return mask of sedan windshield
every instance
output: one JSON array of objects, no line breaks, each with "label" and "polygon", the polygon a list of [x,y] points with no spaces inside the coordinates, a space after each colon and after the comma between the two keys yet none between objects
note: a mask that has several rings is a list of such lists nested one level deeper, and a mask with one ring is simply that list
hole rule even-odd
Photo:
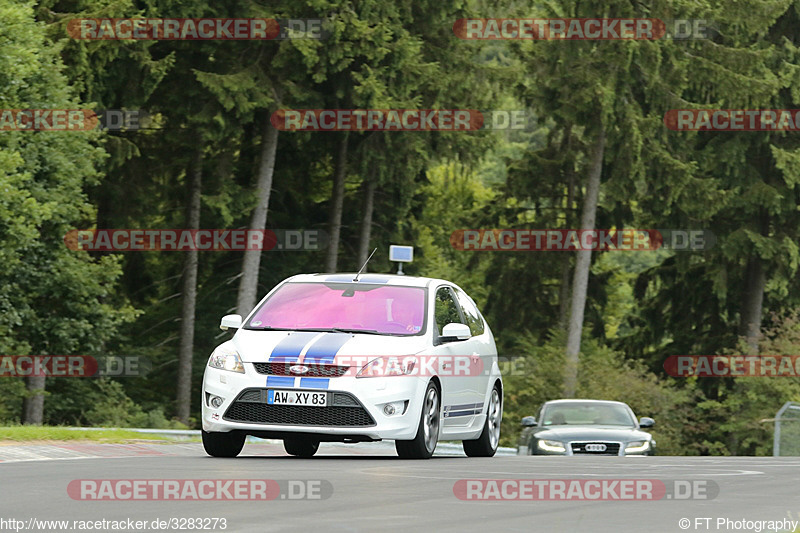
[{"label": "sedan windshield", "polygon": [[336,331],[399,335],[417,335],[424,331],[425,289],[421,287],[348,283],[286,283],[270,296],[247,323],[244,329],[274,329]]},{"label": "sedan windshield", "polygon": [[561,425],[608,425],[634,427],[636,422],[624,405],[613,403],[591,402],[552,403],[546,407],[542,416],[542,426]]}]

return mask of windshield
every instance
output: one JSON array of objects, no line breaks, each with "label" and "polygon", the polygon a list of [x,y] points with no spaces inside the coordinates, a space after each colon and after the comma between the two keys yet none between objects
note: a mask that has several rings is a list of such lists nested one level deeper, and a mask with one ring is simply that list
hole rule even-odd
[{"label": "windshield", "polygon": [[627,408],[623,405],[611,403],[589,402],[570,402],[568,403],[557,403],[546,406],[542,418],[542,426],[561,425],[608,425],[634,427],[635,421]]},{"label": "windshield", "polygon": [[286,283],[270,296],[245,325],[245,329],[334,330],[397,335],[416,335],[424,332],[425,303],[425,288],[414,287],[348,283]]}]

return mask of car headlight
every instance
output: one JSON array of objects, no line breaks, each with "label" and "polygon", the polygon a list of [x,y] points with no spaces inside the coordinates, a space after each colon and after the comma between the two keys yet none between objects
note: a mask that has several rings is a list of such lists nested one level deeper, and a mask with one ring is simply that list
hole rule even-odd
[{"label": "car headlight", "polygon": [[565,448],[563,443],[558,441],[548,440],[538,440],[538,447],[542,450],[550,452],[557,452],[561,453],[565,452]]},{"label": "car headlight", "polygon": [[416,360],[413,356],[399,357],[390,356],[388,357],[379,357],[370,361],[361,368],[356,375],[357,378],[372,377],[403,376],[412,374],[416,365]]},{"label": "car headlight", "polygon": [[634,441],[628,443],[625,448],[625,453],[639,453],[647,451],[650,447],[649,441]]},{"label": "car headlight", "polygon": [[239,373],[245,373],[242,361],[239,355],[235,350],[230,349],[221,349],[219,346],[212,354],[209,359],[208,364],[209,367],[226,370]]}]

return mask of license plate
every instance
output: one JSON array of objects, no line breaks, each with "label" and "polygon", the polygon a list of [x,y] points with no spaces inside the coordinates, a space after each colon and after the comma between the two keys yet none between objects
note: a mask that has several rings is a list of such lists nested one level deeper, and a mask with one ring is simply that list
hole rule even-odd
[{"label": "license plate", "polygon": [[325,407],[327,404],[327,393],[323,392],[296,391],[286,390],[277,390],[269,389],[267,392],[267,403],[271,405],[291,405],[304,406]]}]

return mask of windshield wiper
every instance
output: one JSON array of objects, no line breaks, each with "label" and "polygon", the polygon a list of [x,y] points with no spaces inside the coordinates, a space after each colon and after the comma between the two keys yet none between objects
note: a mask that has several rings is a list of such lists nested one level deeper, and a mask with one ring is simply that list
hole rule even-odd
[{"label": "windshield wiper", "polygon": [[377,335],[381,335],[384,334],[376,330],[357,329],[343,328],[333,328],[330,330],[334,332],[351,333],[359,333]]},{"label": "windshield wiper", "polygon": [[250,330],[271,331],[294,331],[290,328],[279,328],[268,326],[249,326],[247,327],[242,328],[245,329]]},{"label": "windshield wiper", "polygon": [[348,328],[304,328],[295,330],[296,331],[326,332],[339,333],[365,334],[378,335],[383,335],[385,334],[375,330],[360,329]]}]

